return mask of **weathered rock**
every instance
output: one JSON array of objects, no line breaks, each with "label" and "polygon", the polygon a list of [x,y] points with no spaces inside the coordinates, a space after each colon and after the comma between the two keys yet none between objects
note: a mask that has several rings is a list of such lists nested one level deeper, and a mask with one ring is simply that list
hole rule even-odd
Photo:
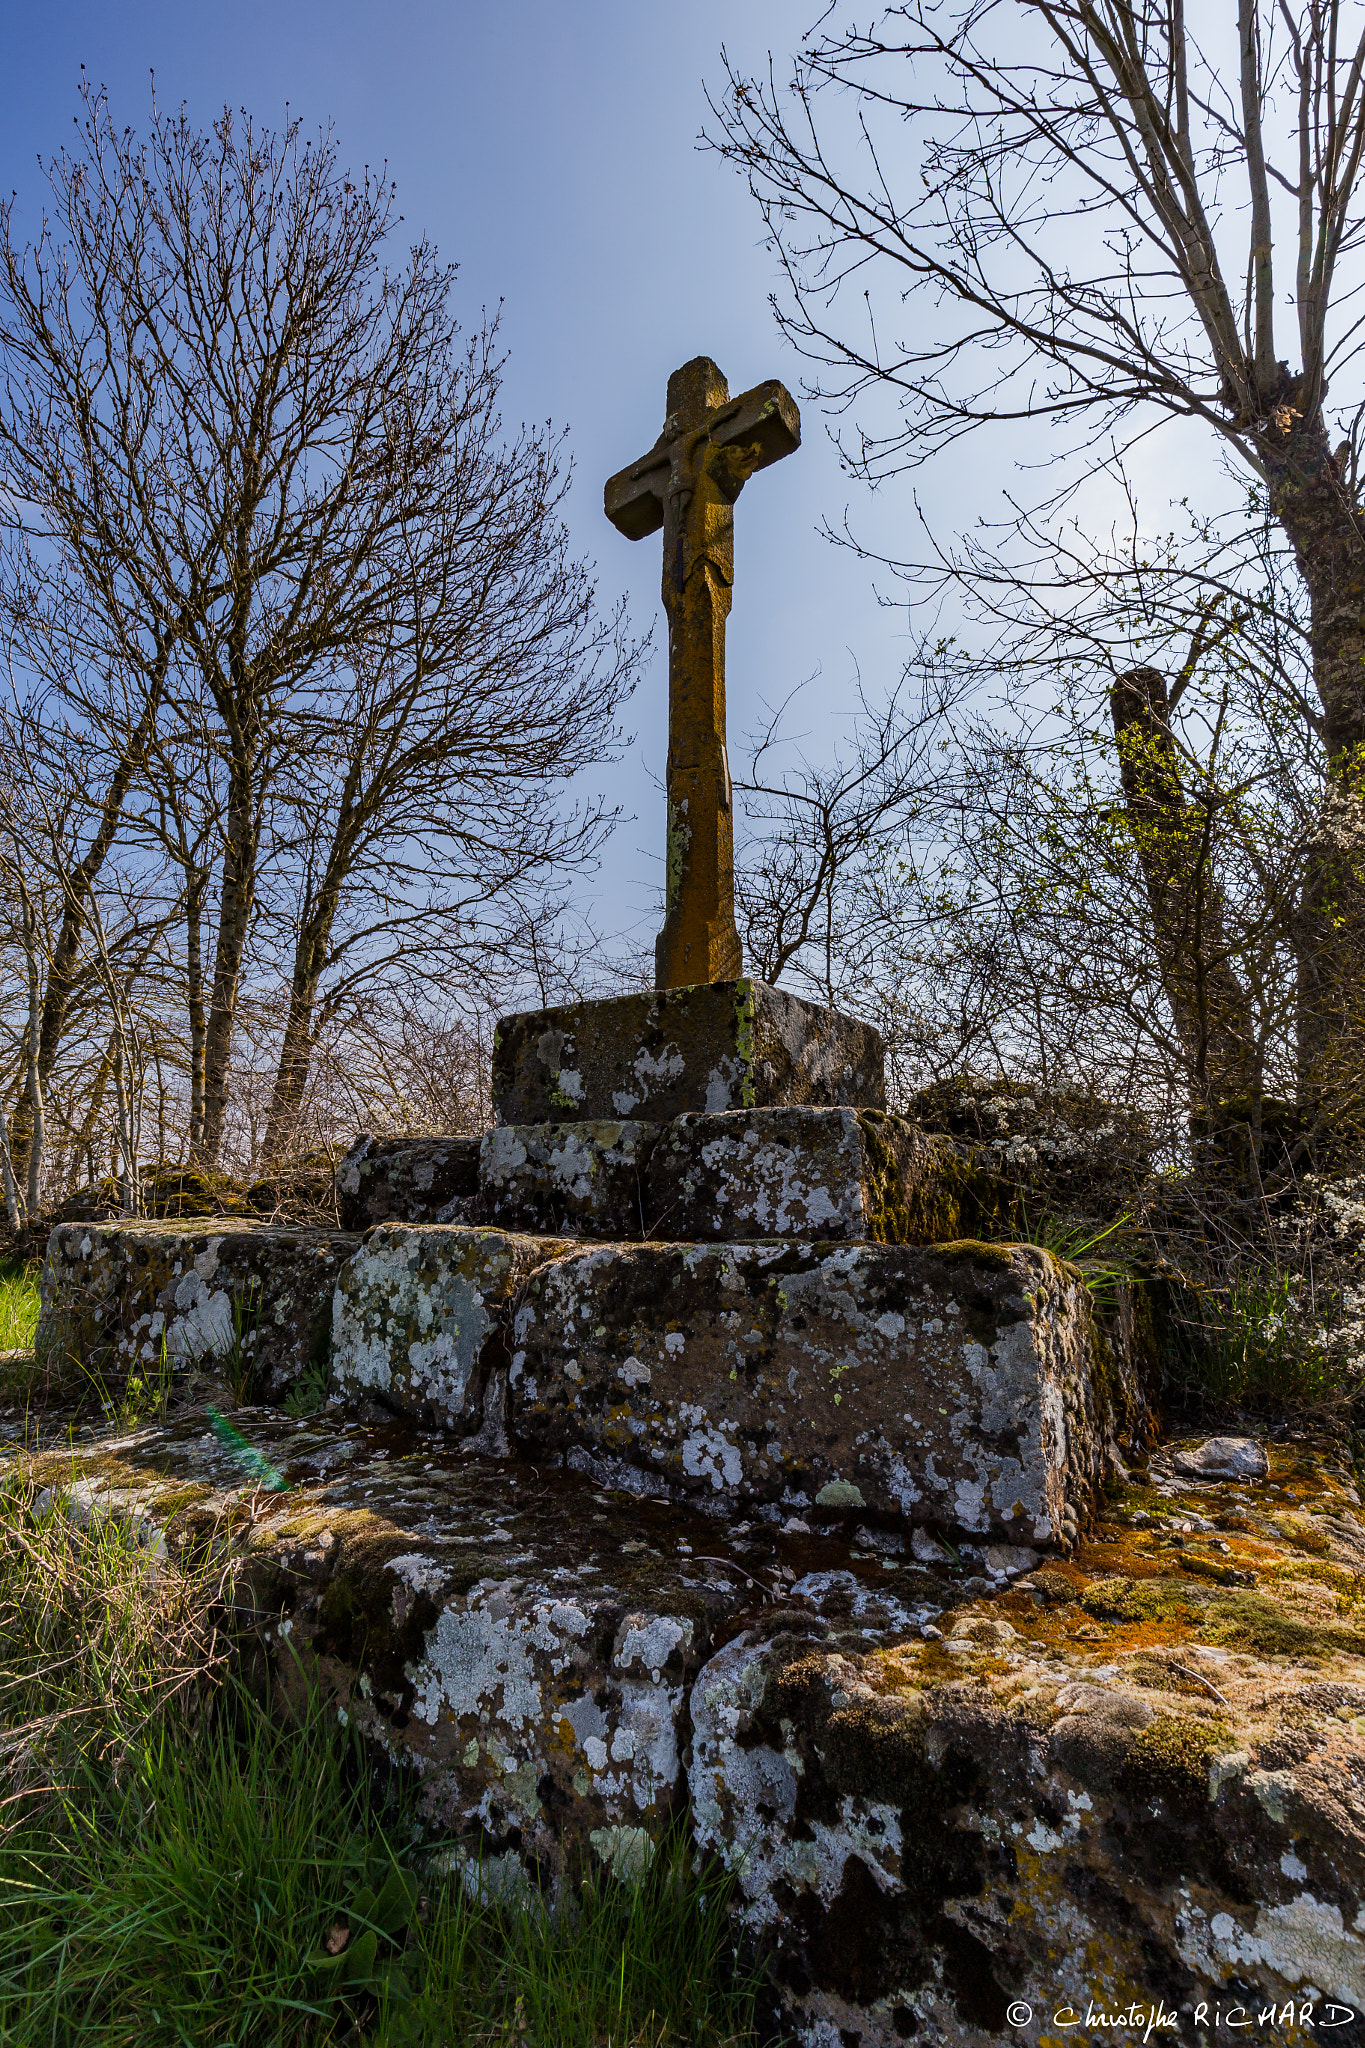
[{"label": "weathered rock", "polygon": [[655,1124],[618,1120],[497,1126],[484,1136],[480,1158],[477,1209],[481,1220],[515,1229],[567,1232],[594,1238],[631,1238],[645,1235],[644,1170],[659,1132]]},{"label": "weathered rock", "polygon": [[1268,1470],[1267,1457],[1263,1446],[1253,1438],[1223,1436],[1207,1439],[1192,1448],[1174,1452],[1173,1464],[1180,1475],[1192,1478],[1250,1480],[1263,1478]]},{"label": "weathered rock", "polygon": [[1109,1417],[1103,1409],[1088,1296],[1079,1278],[1037,1247],[964,1244],[940,1248],[769,1244],[612,1246],[557,1260],[529,1279],[517,1309],[509,1393],[510,1426],[529,1453],[561,1455],[621,1486],[696,1499],[726,1513],[749,1501],[867,1510],[962,1532],[989,1532],[1019,1543],[1048,1543],[1076,1526],[1102,1476]]},{"label": "weathered rock", "polygon": [[480,1137],[463,1135],[378,1139],[362,1134],[336,1168],[337,1211],[345,1229],[363,1230],[382,1222],[426,1223],[467,1220],[459,1205],[472,1201],[477,1192]]},{"label": "weathered rock", "polygon": [[964,1160],[949,1140],[929,1138],[907,1120],[874,1110],[789,1106],[681,1116],[663,1129],[649,1159],[644,1204],[648,1236],[679,1241],[772,1238],[929,1243],[979,1236],[998,1205],[1003,1223],[1009,1220],[1009,1194]]},{"label": "weathered rock", "polygon": [[[1226,1540],[1207,1538],[1210,1561],[1235,1558],[1232,1586],[1198,1576],[1188,1552],[1171,1578],[1163,1530],[1128,1530],[1146,1491],[1126,1492],[1105,1515],[1091,1545],[913,1639],[882,1639],[785,1616],[723,1648],[693,1687],[691,1786],[696,1835],[737,1871],[741,1920],[772,1964],[778,2025],[808,2048],[890,2048],[906,2039],[973,2048],[1007,2037],[1035,2043],[1143,2031],[1159,1998],[1169,2017],[1158,2038],[1213,2038],[1218,2011],[1240,2023],[1274,2006],[1261,2031],[1288,2039],[1305,2024],[1354,2040],[1365,2003],[1365,1827],[1358,1788],[1365,1777],[1365,1631],[1360,1624],[1365,1542],[1355,1490],[1304,1445],[1271,1450],[1269,1500],[1239,1486]],[[1290,1498],[1318,1560],[1288,1553],[1273,1506]]]},{"label": "weathered rock", "polygon": [[172,1368],[196,1364],[211,1370],[225,1366],[271,1401],[283,1401],[300,1379],[322,1380],[329,1355],[333,1294],[340,1270],[360,1240],[341,1231],[225,1220],[214,1224],[173,1222],[59,1225],[50,1236],[42,1281],[42,1310],[35,1344],[40,1357],[76,1357],[90,1372],[123,1372],[135,1365],[157,1365],[163,1343]]},{"label": "weathered rock", "polygon": [[130,1439],[87,1442],[24,1463],[36,1488],[65,1503],[75,1519],[121,1520],[144,1548],[175,1558],[212,1535],[242,1559],[238,1609],[258,1623],[285,1680],[303,1666],[372,1740],[419,1774],[418,1808],[430,1827],[511,1882],[603,1861],[623,1876],[639,1868],[683,1795],[691,1681],[705,1658],[796,1581],[798,1610],[856,1612],[870,1628],[904,1628],[942,1604],[928,1569],[875,1555],[850,1562],[847,1545],[830,1540],[792,1547],[764,1531],[733,1535],[679,1509],[608,1496],[580,1477],[462,1455],[445,1437],[363,1425],[330,1413],[293,1426],[275,1411],[239,1410],[225,1431],[196,1408]]},{"label": "weathered rock", "polygon": [[505,1326],[512,1293],[537,1264],[572,1248],[568,1242],[467,1226],[386,1224],[374,1230],[338,1275],[332,1326],[332,1388],[342,1400],[372,1396],[394,1410],[466,1435],[482,1420],[488,1380],[506,1364]]},{"label": "weathered rock", "polygon": [[1136,1190],[1152,1173],[1152,1135],[1144,1115],[1077,1090],[1049,1091],[1027,1084],[966,1076],[934,1084],[914,1095],[905,1112],[930,1132],[942,1132],[969,1143],[974,1161],[1015,1187],[1033,1224],[1047,1215],[1075,1215],[1108,1220],[1130,1205]]},{"label": "weathered rock", "polygon": [[638,1119],[661,1123],[688,1111],[713,1111],[787,1103],[883,1107],[885,1099],[883,1047],[878,1033],[870,1026],[749,979],[741,979],[576,1004],[504,1017],[497,1026],[492,1065],[493,1098],[498,1122],[512,1125],[566,1120]]},{"label": "weathered rock", "polygon": [[1264,1484],[1120,1487],[1074,1555],[1019,1577],[1020,1553],[966,1542],[952,1560],[917,1530],[912,1554],[894,1531],[785,1535],[761,1520],[725,1527],[680,1507],[610,1495],[573,1474],[466,1456],[445,1437],[325,1415],[292,1425],[277,1410],[238,1410],[233,1427],[194,1407],[159,1425],[28,1454],[0,1421],[0,1478],[89,1526],[116,1520],[154,1558],[198,1555],[209,1537],[240,1564],[237,1611],[286,1684],[302,1669],[384,1750],[415,1769],[427,1824],[504,1894],[596,1859],[633,1874],[689,1781],[695,1837],[736,1869],[739,1913],[768,1965],[781,2035],[813,2048],[884,2048],[910,2037],[951,2048],[1090,2037],[1085,2015],[1163,2003],[1195,2041],[1220,2007],[1309,2006],[1313,2032],[1351,2043],[1364,2001],[1365,1537],[1358,1495],[1333,1446],[1270,1442]]}]

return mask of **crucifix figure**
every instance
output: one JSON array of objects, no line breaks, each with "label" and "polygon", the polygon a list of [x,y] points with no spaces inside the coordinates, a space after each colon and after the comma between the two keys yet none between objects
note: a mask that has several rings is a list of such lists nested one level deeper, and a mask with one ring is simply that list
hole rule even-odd
[{"label": "crucifix figure", "polygon": [[796,405],[781,383],[771,379],[731,401],[725,379],[712,360],[698,356],[668,378],[665,426],[651,451],[607,481],[604,496],[606,516],[632,541],[663,528],[663,600],[669,621],[669,746],[666,775],[668,829],[666,918],[656,943],[656,986],[662,989],[735,978],[742,972],[741,947],[735,923],[731,786],[725,739],[725,621],[733,599],[733,505],[749,476],[798,448],[801,423]]}]

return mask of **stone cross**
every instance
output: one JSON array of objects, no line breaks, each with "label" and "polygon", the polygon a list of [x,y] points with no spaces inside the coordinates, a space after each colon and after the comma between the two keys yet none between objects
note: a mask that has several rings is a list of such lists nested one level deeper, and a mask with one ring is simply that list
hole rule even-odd
[{"label": "stone cross", "polygon": [[725,378],[711,359],[698,356],[668,378],[666,422],[652,450],[606,482],[605,514],[628,539],[639,540],[663,527],[663,599],[669,622],[669,747],[666,775],[668,829],[666,918],[656,943],[656,986],[662,989],[729,979],[741,974],[742,959],[734,912],[733,830],[726,734],[724,640],[733,580],[733,505],[749,476],[794,451],[800,443],[800,413],[784,386],[772,379],[731,400]]}]

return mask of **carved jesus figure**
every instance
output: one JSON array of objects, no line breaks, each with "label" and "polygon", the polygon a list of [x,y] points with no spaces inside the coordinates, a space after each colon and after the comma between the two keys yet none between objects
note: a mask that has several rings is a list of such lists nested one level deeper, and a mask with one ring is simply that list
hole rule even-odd
[{"label": "carved jesus figure", "polygon": [[731,786],[725,739],[725,621],[731,605],[734,570],[733,507],[748,477],[799,446],[799,414],[782,385],[771,381],[731,401],[724,378],[711,360],[700,356],[669,378],[665,425],[651,452],[607,482],[606,515],[630,538],[641,538],[663,526],[662,594],[669,622],[669,749],[666,776],[668,816],[666,915],[656,946],[656,984],[662,988],[733,978],[741,973],[742,959],[734,912]]}]

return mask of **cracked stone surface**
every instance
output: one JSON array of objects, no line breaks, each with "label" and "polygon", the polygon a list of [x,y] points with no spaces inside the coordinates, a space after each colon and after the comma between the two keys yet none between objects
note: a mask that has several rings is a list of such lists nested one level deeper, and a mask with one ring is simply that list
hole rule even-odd
[{"label": "cracked stone surface", "polygon": [[337,1209],[343,1228],[362,1231],[386,1221],[418,1223],[466,1220],[465,1209],[477,1192],[480,1137],[463,1135],[379,1139],[362,1134],[338,1166],[336,1176]]},{"label": "cracked stone surface", "polygon": [[332,1321],[331,1385],[341,1398],[376,1397],[387,1407],[463,1434],[476,1430],[482,1417],[489,1378],[505,1360],[504,1325],[514,1292],[537,1265],[571,1248],[567,1241],[464,1226],[386,1224],[374,1229],[338,1274]]},{"label": "cracked stone surface", "polygon": [[224,1219],[215,1222],[93,1223],[58,1225],[49,1239],[42,1283],[42,1312],[35,1343],[40,1352],[55,1346],[93,1364],[104,1358],[156,1366],[163,1338],[171,1366],[212,1365],[233,1354],[238,1343],[257,1371],[259,1388],[269,1399],[282,1401],[302,1376],[325,1370],[331,1327],[333,1294],[343,1265],[361,1241],[352,1233]]},{"label": "cracked stone surface", "polygon": [[1018,1543],[1047,1544],[1083,1513],[1102,1477],[1109,1430],[1088,1295],[1080,1276],[1037,1247],[964,1244],[935,1248],[770,1244],[604,1246],[557,1260],[529,1278],[516,1309],[508,1397],[509,1426],[530,1456],[553,1455],[639,1493],[665,1493],[728,1514],[749,1501],[863,1510]]},{"label": "cracked stone surface", "polygon": [[570,1120],[633,1119],[662,1123],[688,1111],[717,1111],[782,1103],[885,1106],[884,1058],[881,1037],[872,1027],[746,978],[569,1005],[503,1017],[497,1026],[492,1065],[492,1092],[498,1122],[511,1125]]}]

